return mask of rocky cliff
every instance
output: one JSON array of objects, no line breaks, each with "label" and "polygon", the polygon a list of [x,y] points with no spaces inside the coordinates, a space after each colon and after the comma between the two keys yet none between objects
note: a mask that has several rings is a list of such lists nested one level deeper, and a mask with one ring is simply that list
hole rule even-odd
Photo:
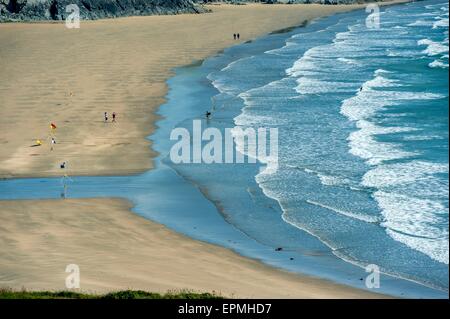
[{"label": "rocky cliff", "polygon": [[203,7],[194,3],[190,0],[0,0],[0,22],[11,21],[27,21],[50,20],[63,20],[71,13],[66,11],[66,5],[76,4],[79,8],[81,20],[88,20],[104,18],[111,18],[125,16],[148,15],[178,14],[183,13],[199,13],[204,12]]}]

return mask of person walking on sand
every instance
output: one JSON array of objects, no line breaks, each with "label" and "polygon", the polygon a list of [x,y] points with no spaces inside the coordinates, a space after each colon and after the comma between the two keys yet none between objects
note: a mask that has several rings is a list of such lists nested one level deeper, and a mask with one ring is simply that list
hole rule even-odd
[{"label": "person walking on sand", "polygon": [[236,33],[235,32],[233,35],[234,39],[235,41],[237,37]]},{"label": "person walking on sand", "polygon": [[237,38],[239,41],[240,36],[239,32],[238,34],[237,32]]},{"label": "person walking on sand", "polygon": [[108,121],[108,117],[107,112],[104,112],[104,121],[107,122]]},{"label": "person walking on sand", "polygon": [[116,120],[116,114],[114,111],[112,114],[112,122],[115,122]]},{"label": "person walking on sand", "polygon": [[52,136],[51,141],[51,151],[53,151],[53,148],[56,143],[56,141]]}]

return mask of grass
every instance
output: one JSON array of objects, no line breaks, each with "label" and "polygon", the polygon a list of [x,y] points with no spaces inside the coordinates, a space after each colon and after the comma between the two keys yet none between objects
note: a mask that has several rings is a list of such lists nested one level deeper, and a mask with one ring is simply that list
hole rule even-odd
[{"label": "grass", "polygon": [[7,288],[0,288],[0,299],[222,299],[224,298],[213,293],[197,293],[185,290],[171,292],[171,291],[164,294],[148,292],[140,290],[130,290],[118,291],[105,294],[101,294],[81,293],[69,291],[27,291],[25,290],[17,291]]}]

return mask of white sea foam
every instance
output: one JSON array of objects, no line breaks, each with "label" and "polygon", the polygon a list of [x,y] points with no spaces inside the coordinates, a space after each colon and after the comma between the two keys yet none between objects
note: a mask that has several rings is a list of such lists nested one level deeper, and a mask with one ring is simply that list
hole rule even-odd
[{"label": "white sea foam", "polygon": [[[439,262],[448,263],[448,231],[442,230],[442,223],[446,222],[445,218],[439,217],[446,213],[448,208],[438,201],[420,198],[420,196],[446,196],[441,192],[446,189],[433,174],[440,173],[448,173],[448,165],[414,161],[406,163],[386,164],[381,165],[384,161],[409,157],[417,154],[413,152],[402,151],[396,144],[380,142],[375,139],[375,135],[408,132],[416,129],[407,127],[380,127],[368,121],[376,112],[390,105],[395,105],[400,100],[441,98],[441,95],[421,92],[393,91],[391,89],[400,86],[397,82],[388,78],[389,74],[382,70],[377,70],[374,78],[363,85],[363,90],[354,97],[344,101],[341,112],[352,120],[356,121],[356,125],[359,130],[351,133],[348,139],[351,153],[364,159],[375,167],[364,175],[362,185],[366,187],[375,187],[379,189],[374,196],[386,220],[382,224],[387,228],[387,232],[392,238],[428,255]],[[385,188],[404,186],[413,196],[394,193]],[[375,90],[378,88],[387,88],[387,90]]]},{"label": "white sea foam", "polygon": [[[302,168],[306,173],[316,175],[320,180],[323,185],[333,186],[340,185],[351,185],[352,183],[353,182],[349,179],[341,176],[332,175],[327,173],[320,172],[307,168]],[[294,168],[298,168],[300,167],[292,166],[288,166]]]},{"label": "white sea foam", "polygon": [[403,140],[408,141],[424,141],[428,140],[445,139],[441,136],[437,135],[409,135],[403,137]]},{"label": "white sea foam", "polygon": [[[341,113],[356,123],[358,130],[350,134],[349,139],[350,153],[366,160],[373,168],[365,174],[361,184],[365,187],[373,187],[378,189],[374,196],[386,220],[382,224],[392,238],[403,243],[412,248],[426,254],[437,261],[448,264],[448,231],[441,225],[449,222],[445,217],[448,212],[448,207],[437,200],[425,199],[428,195],[430,198],[445,197],[445,191],[448,191],[448,185],[443,185],[440,178],[433,175],[439,173],[448,174],[448,165],[416,161],[393,164],[382,164],[387,161],[397,159],[405,159],[418,153],[403,150],[395,143],[380,142],[376,139],[377,135],[409,132],[417,129],[409,127],[381,127],[369,121],[378,112],[388,107],[397,105],[403,100],[417,100],[438,99],[445,96],[424,92],[412,92],[396,88],[402,85],[391,77],[385,70],[376,70],[374,78],[364,83],[361,90],[354,96],[344,101],[341,107]],[[418,46],[428,46],[421,52],[431,56],[441,55],[448,56],[448,39],[442,42],[438,42],[427,39],[417,41]],[[428,21],[420,19],[408,26],[421,26],[448,27],[448,20]],[[387,55],[394,56],[413,56],[418,54],[413,51],[403,52],[393,50]],[[430,63],[430,67],[449,67],[441,58]],[[404,189],[409,196],[392,192],[397,187]]]},{"label": "white sea foam", "polygon": [[355,219],[369,223],[378,223],[382,221],[380,217],[368,215],[363,213],[358,213],[347,211],[333,207],[314,201],[310,200],[306,200],[307,203],[317,206],[321,207],[338,214]]},{"label": "white sea foam", "polygon": [[448,41],[447,44],[439,42],[436,42],[429,39],[422,39],[417,42],[417,44],[422,46],[427,44],[427,48],[422,52],[430,56],[433,56],[444,53],[449,52]]},{"label": "white sea foam", "polygon": [[321,173],[317,173],[317,175],[323,185],[335,186],[338,185],[346,185],[351,184],[351,181],[345,178],[336,176],[328,175]]},{"label": "white sea foam", "polygon": [[284,46],[280,48],[273,49],[263,52],[267,54],[280,55],[282,56],[284,52],[288,49],[298,45],[296,42],[291,41],[287,40]]},{"label": "white sea foam", "polygon": [[337,60],[341,62],[343,62],[350,65],[360,65],[360,63],[354,59],[345,58],[341,57],[340,56]]},{"label": "white sea foam", "polygon": [[433,23],[433,29],[440,28],[448,28],[449,26],[449,19],[447,18],[442,18]]},{"label": "white sea foam", "polygon": [[415,50],[402,49],[396,48],[397,49],[390,48],[386,50],[388,56],[391,57],[413,57],[420,56],[423,54]]},{"label": "white sea foam", "polygon": [[230,69],[239,62],[243,60],[244,59],[241,59],[234,61],[230,63],[225,67],[220,70],[222,72]]},{"label": "white sea foam", "polygon": [[396,80],[390,79],[385,76],[388,72],[384,70],[380,69],[374,72],[375,77],[362,85],[362,89],[354,96],[343,101],[341,108],[341,113],[353,121],[363,120],[371,117],[377,112],[383,109],[387,106],[392,106],[403,100],[423,100],[443,98],[443,95],[424,92],[396,91],[390,90],[375,90],[382,88],[390,88],[403,86]]},{"label": "white sea foam", "polygon": [[354,91],[355,87],[355,83],[337,82],[322,80],[318,79],[304,76],[297,80],[298,86],[296,87],[296,91],[301,94],[322,94],[336,92],[350,92]]},{"label": "white sea foam", "polygon": [[449,68],[449,64],[444,62],[440,60],[435,60],[427,65],[431,68],[440,68],[444,69]]},{"label": "white sea foam", "polygon": [[[362,91],[356,91],[361,83],[339,82],[340,77],[334,77],[333,73],[349,69],[353,71],[370,59],[358,59],[366,54],[375,56],[372,65],[386,65],[380,57],[389,49],[389,55],[416,56],[428,60],[424,53],[442,62],[443,56],[448,55],[448,51],[438,46],[446,43],[429,41],[418,34],[401,35],[404,39],[396,39],[399,35],[397,31],[406,27],[396,25],[396,35],[384,31],[385,39],[374,33],[368,34],[362,44],[359,27],[349,28],[349,32],[338,32],[333,43],[313,48],[305,52],[286,72],[298,85],[295,90],[302,94],[314,94],[350,91],[355,92],[354,96],[344,101],[341,106],[341,113],[355,123],[357,130],[347,137],[351,153],[364,159],[372,167],[364,176],[358,190],[370,188],[378,188],[373,196],[382,211],[382,216],[374,216],[360,212],[355,212],[318,201],[306,200],[309,204],[319,206],[340,215],[370,223],[382,223],[390,237],[441,262],[448,263],[448,231],[442,231],[441,224],[446,222],[445,218],[446,205],[435,199],[444,188],[435,181],[440,179],[432,174],[448,173],[448,167],[425,163],[410,158],[420,153],[401,148],[402,144],[384,142],[380,142],[382,135],[399,133],[398,138],[413,138],[413,134],[404,134],[413,131],[417,139],[423,137],[417,128],[401,126],[384,127],[374,122],[373,117],[380,111],[403,103],[408,100],[421,100],[438,99],[445,96],[438,94],[408,91],[408,86],[403,86],[399,76],[381,69],[376,71],[373,78],[362,85]],[[344,178],[303,168],[305,172],[315,174],[323,185],[352,187],[357,185],[358,181],[348,181]],[[423,25],[431,27],[440,28],[443,22],[426,20],[436,13],[417,14],[421,18],[411,25]],[[237,120],[243,124],[257,124],[266,114],[255,120],[255,112],[248,112]],[[265,95],[251,94],[242,96],[250,110]],[[278,200],[286,196],[269,187],[262,187],[265,194]],[[415,193],[415,187],[421,188],[425,182],[431,187],[422,189],[422,195],[431,194],[433,199],[423,199]],[[409,116],[410,114],[389,113],[385,116]],[[405,192],[400,194],[392,191],[404,186]],[[402,164],[387,164],[396,159],[402,159]],[[257,182],[264,180],[264,174],[257,175]],[[308,96],[299,96],[299,100],[307,100]],[[430,67],[440,67],[436,64],[430,63]],[[304,229],[301,225],[291,222],[298,227]],[[420,49],[416,44],[426,46]],[[283,213],[283,219],[289,219]],[[440,190],[433,192],[433,187]],[[353,73],[348,71],[349,78]],[[291,174],[299,174],[293,170]],[[392,40],[391,45],[386,44]]]},{"label": "white sea foam", "polygon": [[408,24],[408,26],[415,26],[413,27],[420,26],[431,26],[433,25],[433,21],[428,21],[421,19],[418,20],[412,23]]},{"label": "white sea foam", "polygon": [[[297,84],[296,91],[301,94],[321,94],[337,92],[353,92],[358,85],[350,81],[334,81],[334,76],[330,70],[340,68],[346,69],[351,65],[356,68],[361,66],[356,60],[351,57],[355,55],[355,51],[348,48],[349,56],[345,57],[341,56],[346,53],[341,49],[347,45],[340,42],[328,45],[315,47],[305,52],[303,56],[294,63],[292,67],[286,70],[286,74],[297,79]],[[344,38],[345,34],[350,34],[350,32],[338,33],[337,37]]]},{"label": "white sea foam", "polygon": [[449,169],[448,164],[441,164],[415,160],[405,163],[385,164],[376,167],[367,172],[363,177],[362,181],[362,185],[369,187],[383,188],[388,187],[397,186],[409,183],[415,183],[419,181],[424,181],[432,184],[432,180],[436,178],[433,174],[442,173],[448,173]]},{"label": "white sea foam", "polygon": [[376,140],[376,135],[388,134],[412,131],[415,129],[413,128],[404,128],[396,127],[384,128],[364,120],[359,120],[356,125],[360,129],[351,133],[348,138],[350,149],[350,153],[361,158],[366,160],[367,163],[371,165],[376,165],[385,161],[410,157],[418,154],[415,152],[404,151],[398,148],[396,144],[392,143],[380,142]]},{"label": "white sea foam", "polygon": [[[448,221],[445,217],[449,209],[438,202],[426,199],[421,199],[393,193],[378,191],[373,194],[380,207],[385,220],[382,224],[386,229],[387,233],[396,240],[401,242],[414,249],[422,252],[434,259],[445,264],[449,263]],[[442,227],[444,223],[447,223],[447,227]]]},{"label": "white sea foam", "polygon": [[448,5],[448,2],[442,2],[442,3],[426,5],[425,8],[429,10],[433,10],[439,8],[442,10],[446,9],[447,11],[448,9],[448,7],[443,7],[446,5]]},{"label": "white sea foam", "polygon": [[[364,89],[368,86],[363,85],[363,90],[353,97],[344,101],[341,108],[341,113],[349,118],[349,119],[354,121],[366,119],[372,117],[377,112],[384,109],[388,106],[392,106],[396,105],[403,100],[426,100],[443,98],[444,96],[440,94],[421,92],[395,91],[384,91],[368,89]],[[386,81],[383,85],[387,85]],[[380,83],[383,80],[379,80]]]},{"label": "white sea foam", "polygon": [[309,49],[311,50],[306,51],[302,57],[294,63],[292,67],[287,69],[285,73],[289,76],[299,77],[311,74],[315,74],[313,73],[308,73],[308,71],[310,72],[316,70],[316,68],[315,59],[312,57],[313,49]]},{"label": "white sea foam", "polygon": [[375,76],[373,79],[366,82],[362,85],[361,89],[354,97],[344,100],[341,109],[341,113],[346,116],[351,120],[355,121],[367,118],[373,116],[377,111],[390,104],[389,102],[379,98],[379,91],[373,91],[373,87],[391,87],[400,86],[400,84],[393,80],[390,80],[380,75],[384,73],[388,72],[380,69],[375,72]]},{"label": "white sea foam", "polygon": [[[382,69],[377,69],[374,74],[374,78],[364,83],[361,90],[353,97],[343,101],[340,112],[351,120],[356,122],[357,131],[351,133],[348,138],[350,149],[350,153],[363,159],[370,165],[378,165],[384,161],[405,158],[417,155],[417,153],[403,150],[393,143],[381,142],[376,139],[376,135],[390,134],[414,131],[416,129],[409,127],[380,127],[367,120],[372,117],[379,111],[389,106],[393,106],[397,104],[402,100],[413,100],[434,99],[444,97],[437,94],[422,92],[396,91],[391,89],[401,86],[398,81],[388,78],[389,72]],[[390,90],[379,90],[380,88],[388,89]]]}]

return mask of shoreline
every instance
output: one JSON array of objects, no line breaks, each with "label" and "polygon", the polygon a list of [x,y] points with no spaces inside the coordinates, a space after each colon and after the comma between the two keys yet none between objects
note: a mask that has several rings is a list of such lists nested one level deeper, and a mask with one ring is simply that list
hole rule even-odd
[{"label": "shoreline", "polygon": [[[162,117],[160,128],[158,134],[153,139],[156,143],[154,148],[164,154],[168,154],[169,148],[161,141],[163,137],[168,135],[171,127],[184,127],[190,130],[190,120],[198,118],[202,113],[202,109],[197,105],[207,105],[212,96],[217,94],[222,91],[215,85],[208,89],[211,85],[204,83],[202,79],[208,77],[208,81],[219,80],[215,75],[211,78],[208,76],[237,61],[244,60],[249,57],[257,56],[259,52],[263,52],[279,47],[275,39],[275,44],[263,46],[265,39],[272,38],[268,36],[255,41],[256,50],[253,50],[251,46],[239,46],[227,49],[224,54],[208,59],[202,66],[193,71],[190,65],[177,70],[177,74],[169,82],[171,90],[168,96],[168,101],[158,112]],[[211,169],[206,170],[215,176],[219,176],[223,175],[226,182],[218,183],[224,191],[229,195],[219,196],[216,189],[215,195],[211,196],[208,192],[207,183],[208,178],[202,174],[201,169],[198,172],[195,167],[193,172],[189,173],[192,169],[186,165],[181,165],[181,169],[175,169],[178,175],[190,183],[209,201],[215,205],[216,209],[220,214],[229,224],[233,225],[246,234],[250,228],[231,217],[237,215],[252,215],[251,211],[234,210],[237,214],[233,213],[232,205],[224,209],[222,203],[237,201],[245,201],[245,196],[242,197],[238,196],[230,198],[230,194],[236,194],[234,187],[226,188],[226,184],[231,181],[224,177],[232,172],[225,170],[223,171]],[[394,295],[400,297],[411,294],[412,298],[420,297],[421,290],[424,296],[436,296],[440,293],[433,294],[433,290],[446,293],[445,291],[435,286],[428,285],[422,282],[393,274],[383,273],[383,276],[390,277],[393,282],[383,293]],[[307,274],[341,283],[349,284],[348,279],[342,278],[344,276],[329,276],[330,272],[319,274],[316,272],[306,271],[307,267],[307,262],[302,262],[304,269],[302,270],[295,269],[294,272],[302,274]],[[191,235],[189,227],[178,227],[174,221],[163,220],[163,223],[179,232],[185,233],[192,237],[199,239],[197,234]],[[274,263],[271,259],[264,255],[263,261],[267,264],[284,269],[292,270],[292,266],[289,262],[283,263]],[[251,258],[256,254],[249,252],[252,249],[236,249],[236,247],[227,243],[219,242],[219,245],[227,247]],[[359,268],[363,272],[365,267],[336,256],[335,258],[341,260],[355,268]],[[262,202],[261,207],[255,206],[261,216],[262,206],[271,206],[273,203],[267,203],[260,198],[257,202]],[[304,250],[308,247],[314,247],[306,244],[308,240],[303,243],[294,243],[294,247],[300,247]],[[227,111],[226,119],[229,115],[231,118],[239,114],[238,108],[230,114],[230,110]],[[236,90],[231,83],[223,83],[218,81],[233,92]],[[195,94],[194,96],[185,92],[185,87],[191,87]],[[244,181],[242,184],[236,176],[235,182],[252,188],[252,185],[248,184]],[[251,237],[258,242],[266,242],[261,237],[255,236]],[[217,115],[223,125],[225,120],[222,114]],[[206,241],[217,244],[217,240],[213,236],[211,241]],[[289,247],[278,243],[279,246],[270,246],[274,249],[277,247]],[[247,194],[246,190],[242,188],[239,193]],[[352,283],[350,286],[357,287],[361,285]],[[326,251],[333,250],[328,244]],[[350,276],[356,278],[360,278],[360,275]],[[162,222],[158,216],[155,220]],[[311,237],[317,237],[309,233]],[[178,166],[169,164],[169,167],[174,166]],[[404,290],[398,289],[403,286]],[[248,89],[245,85],[244,91]],[[184,105],[181,107],[177,106],[180,104]],[[417,291],[416,295],[412,291]],[[214,117],[211,122],[214,123]],[[214,183],[214,177],[211,181]],[[286,237],[289,237],[286,231]],[[290,34],[285,37],[289,38]],[[234,95],[237,93],[229,93]],[[405,282],[404,286],[401,282]],[[278,232],[275,227],[275,232]],[[246,71],[245,64],[243,64]]]},{"label": "shoreline", "polygon": [[[379,295],[375,294],[374,296],[369,292],[355,288],[351,288],[346,286],[342,286],[342,287],[347,288],[358,291],[358,294],[363,294],[365,298],[366,297],[375,297],[379,298],[383,295]],[[342,285],[332,283],[322,279],[316,278],[312,278],[313,281],[317,280],[319,281],[314,284],[320,286],[320,282],[323,281],[323,284],[327,284],[327,283],[339,286],[341,286]],[[271,270],[285,272],[285,271],[276,268],[272,266],[267,266],[258,261],[254,261],[260,264],[265,267],[266,267]],[[111,174],[93,175],[87,172],[85,173],[87,174],[75,174],[82,176],[82,175],[97,176],[103,176],[118,175],[116,174]],[[153,131],[148,134],[150,134],[154,132],[154,128],[156,127],[156,122],[158,118],[158,116],[154,114],[152,115],[156,117],[155,118],[154,122],[152,123]],[[340,291],[339,288],[339,293],[338,293],[339,297],[347,298],[344,295],[350,292],[346,291]],[[136,174],[143,173],[141,172],[148,170],[146,169],[145,169],[140,171],[140,170],[135,171],[125,174]],[[188,241],[192,240],[196,241],[196,240],[186,236],[182,235],[179,236],[184,236],[183,241]],[[210,246],[214,246],[214,250],[219,248],[224,250],[229,251],[229,249],[220,247],[215,245]],[[291,274],[296,277],[298,277],[296,276],[309,278],[310,277],[299,274]],[[35,175],[31,177],[39,177],[50,176],[48,175]],[[75,201],[79,201],[81,202],[88,201],[90,200],[81,199],[77,199],[79,200],[72,200]],[[250,259],[247,257],[243,257],[233,252],[230,253],[235,254],[245,259]],[[23,176],[18,178],[27,178],[27,174]],[[352,298],[355,297],[351,291],[351,294]],[[149,223],[153,223],[153,222],[146,219],[144,220],[151,222]],[[156,156],[156,152],[152,151],[154,154],[154,156]],[[340,292],[344,294],[343,295],[339,295]],[[371,296],[366,296],[365,294],[369,294]],[[157,105],[156,110],[160,107],[158,106]],[[56,174],[52,176],[60,176]],[[107,199],[105,199],[105,201],[110,201]],[[323,287],[322,287],[321,289],[327,289]],[[4,178],[1,179],[7,179],[8,177]],[[130,219],[130,216],[126,217]],[[256,266],[252,266],[253,269]],[[175,234],[179,234],[174,232],[173,232]],[[290,28],[286,28],[284,29],[288,29]],[[166,92],[167,90],[167,86],[166,88]],[[207,244],[205,245],[209,245],[211,244]],[[167,231],[171,232],[170,230]],[[202,242],[198,242],[201,243],[202,245]],[[301,297],[302,298],[305,296]]]}]

